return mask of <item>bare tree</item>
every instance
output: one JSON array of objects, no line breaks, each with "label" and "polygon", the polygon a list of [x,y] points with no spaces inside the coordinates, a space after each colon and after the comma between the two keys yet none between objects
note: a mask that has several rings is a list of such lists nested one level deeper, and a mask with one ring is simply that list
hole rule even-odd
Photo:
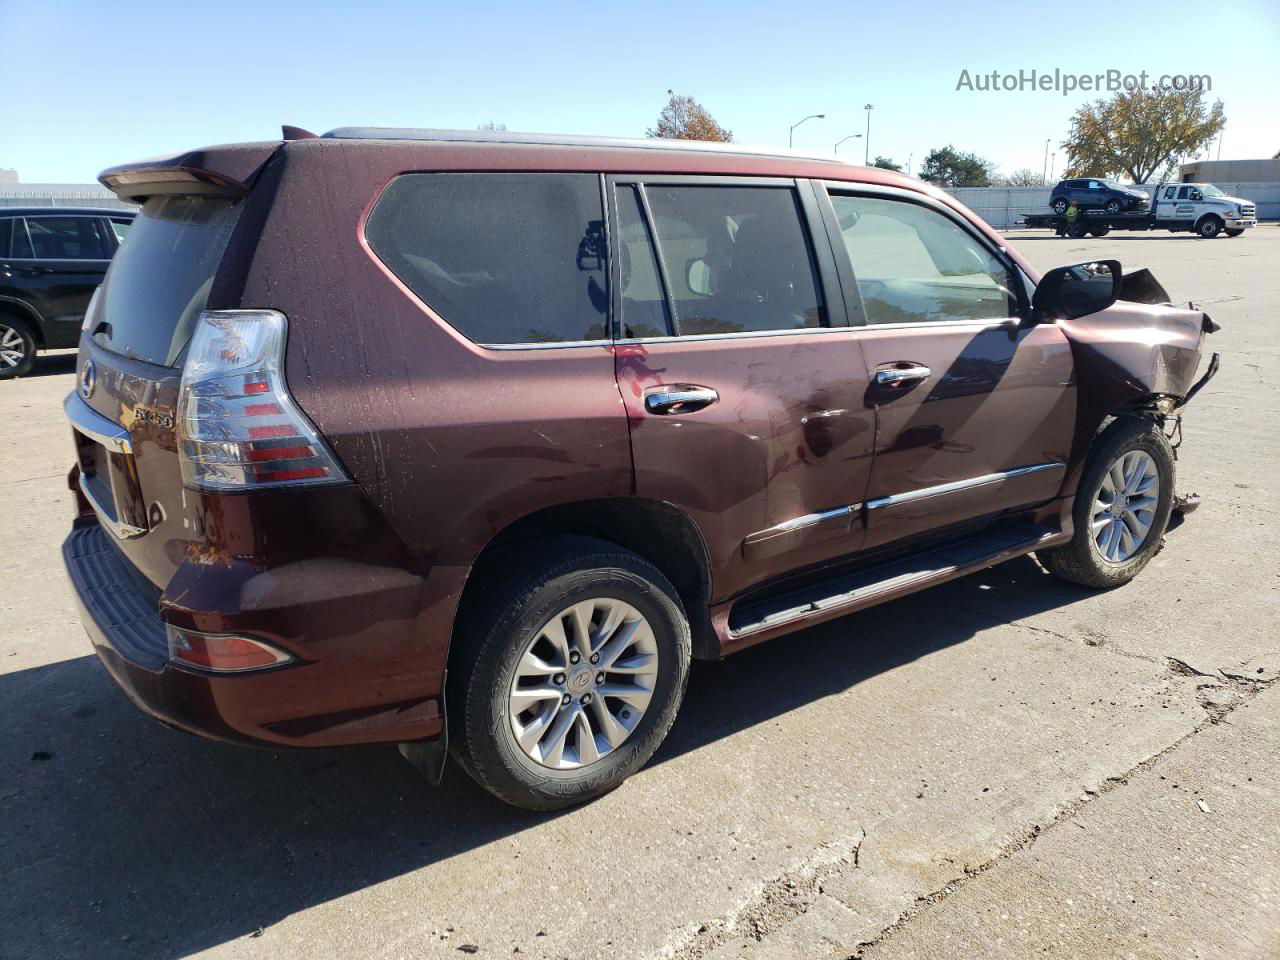
[{"label": "bare tree", "polygon": [[507,132],[508,128],[505,124],[492,121],[487,121],[480,124],[475,128],[479,131],[492,132]]},{"label": "bare tree", "polygon": [[1041,186],[1041,175],[1035,173],[1028,168],[1022,168],[1017,170],[1008,177],[1003,179],[1002,185],[1014,187]]},{"label": "bare tree", "polygon": [[706,109],[691,96],[675,94],[672,90],[668,90],[669,100],[660,113],[656,127],[646,130],[646,137],[653,138],[732,142],[732,133],[718,124]]}]

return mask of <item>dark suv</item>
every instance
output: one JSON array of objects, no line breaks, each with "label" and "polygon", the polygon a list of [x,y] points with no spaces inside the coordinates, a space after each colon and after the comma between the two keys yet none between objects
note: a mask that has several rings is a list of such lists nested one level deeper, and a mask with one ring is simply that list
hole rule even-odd
[{"label": "dark suv", "polygon": [[438,778],[448,750],[478,783],[511,803],[547,810],[598,795],[636,772],[665,737],[682,698],[689,666],[1033,551],[1057,575],[1099,588],[1129,582],[1157,551],[1174,501],[1174,460],[1167,435],[1191,394],[1209,319],[1199,311],[1115,300],[1124,289],[1119,263],[1084,263],[1038,276],[995,232],[940,190],[888,171],[711,145],[349,128],[306,138],[214,148],[105,171],[101,182],[143,208],[84,325],[76,389],[65,401],[75,440],[78,513],[63,556],[103,665],[137,703],[169,725],[220,739],[281,747],[390,742]]},{"label": "dark suv", "polygon": [[1104,210],[1111,215],[1129,211],[1144,210],[1149,207],[1150,199],[1146,192],[1108,180],[1096,178],[1062,179],[1051,192],[1050,207],[1059,215],[1064,214],[1071,201],[1076,201],[1078,208]]},{"label": "dark suv", "polygon": [[125,210],[44,207],[24,208],[0,207],[0,380],[29,372],[38,349],[76,347],[84,317],[91,295],[102,280],[110,260],[130,226],[135,214]]}]

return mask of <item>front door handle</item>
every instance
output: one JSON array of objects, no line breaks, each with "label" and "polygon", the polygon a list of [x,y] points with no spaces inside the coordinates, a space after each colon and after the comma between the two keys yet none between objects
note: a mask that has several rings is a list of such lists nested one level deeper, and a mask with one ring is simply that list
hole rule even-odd
[{"label": "front door handle", "polygon": [[889,387],[899,387],[927,379],[931,374],[930,368],[922,365],[910,364],[912,365],[894,366],[877,370],[875,374],[875,383],[880,386]]},{"label": "front door handle", "polygon": [[644,403],[647,412],[659,415],[675,415],[696,412],[718,401],[719,396],[716,390],[702,386],[682,384],[656,386],[646,393]]}]

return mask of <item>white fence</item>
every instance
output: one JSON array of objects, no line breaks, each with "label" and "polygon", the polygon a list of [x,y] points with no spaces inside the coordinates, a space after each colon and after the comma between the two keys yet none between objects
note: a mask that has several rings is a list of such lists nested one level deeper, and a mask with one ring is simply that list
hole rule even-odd
[{"label": "white fence", "polygon": [[[1028,213],[1047,213],[1051,187],[960,187],[947,189],[954,197],[974,211],[991,225],[999,229],[1015,228],[1021,216]],[[1259,220],[1280,220],[1280,182],[1216,182],[1216,186],[1226,194],[1252,201],[1256,204]],[[1147,184],[1137,186],[1150,194],[1154,192],[1154,185]]]}]

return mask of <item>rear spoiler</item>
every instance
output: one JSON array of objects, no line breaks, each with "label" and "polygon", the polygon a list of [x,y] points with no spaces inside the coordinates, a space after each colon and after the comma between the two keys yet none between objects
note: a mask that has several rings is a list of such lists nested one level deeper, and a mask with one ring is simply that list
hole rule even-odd
[{"label": "rear spoiler", "polygon": [[278,141],[208,148],[168,157],[162,157],[108,168],[97,179],[120,199],[128,202],[141,203],[152,196],[191,195],[232,199],[247,195],[260,170],[282,144]]}]

